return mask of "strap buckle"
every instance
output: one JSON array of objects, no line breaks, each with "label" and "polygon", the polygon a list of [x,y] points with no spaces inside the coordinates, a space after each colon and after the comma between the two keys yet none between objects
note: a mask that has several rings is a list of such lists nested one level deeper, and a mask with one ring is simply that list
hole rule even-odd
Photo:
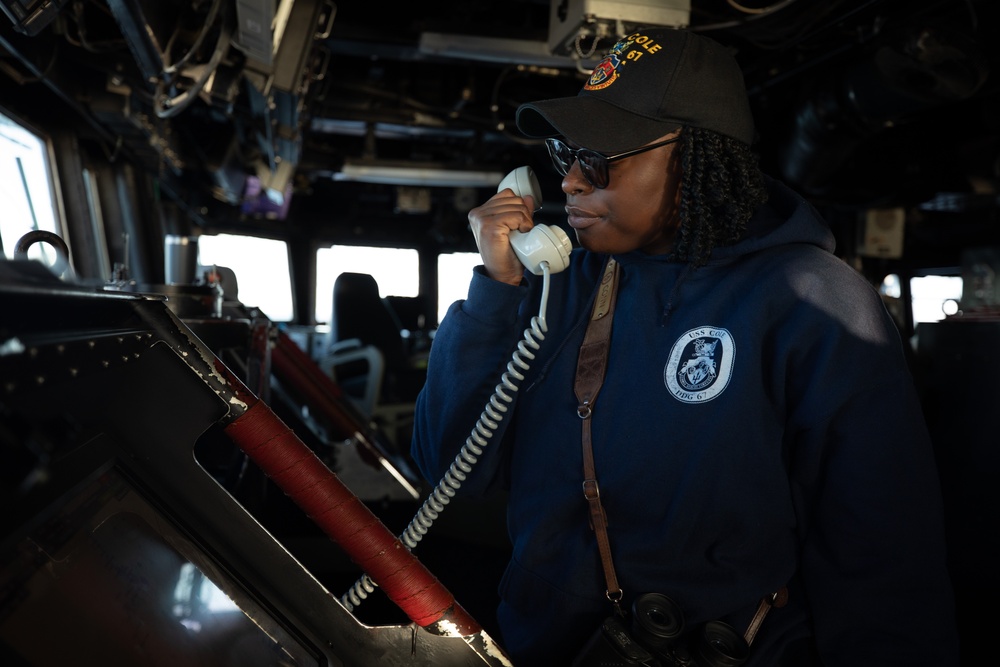
[{"label": "strap buckle", "polygon": [[617,608],[615,609],[620,609],[620,603],[623,598],[623,592],[620,588],[616,590],[607,590],[605,594],[607,599]]},{"label": "strap buckle", "polygon": [[585,498],[589,501],[600,499],[600,493],[598,483],[596,479],[589,479],[583,481],[583,490]]}]

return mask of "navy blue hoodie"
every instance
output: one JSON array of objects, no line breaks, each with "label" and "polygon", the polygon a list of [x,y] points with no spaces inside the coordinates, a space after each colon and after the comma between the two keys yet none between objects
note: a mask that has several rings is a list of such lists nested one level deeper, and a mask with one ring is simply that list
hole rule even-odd
[{"label": "navy blue hoodie", "polygon": [[[931,446],[897,330],[872,285],[833,254],[832,233],[811,206],[792,191],[772,180],[769,202],[755,214],[742,241],[714,251],[708,264],[698,268],[637,252],[616,256],[622,270],[606,378],[592,417],[595,463],[614,561],[626,608],[642,592],[665,593],[682,608],[687,628],[722,619],[743,634],[761,597],[787,585],[789,604],[768,614],[753,644],[748,667],[809,664],[804,656],[815,645],[826,667],[957,666],[957,633],[946,565],[940,492]],[[477,267],[466,299],[452,305],[433,342],[426,385],[418,400],[412,454],[429,481],[439,481],[479,421],[532,317],[544,310],[545,338],[517,355],[528,363],[512,401],[461,487],[463,494],[509,488],[508,525],[514,555],[500,585],[501,641],[517,665],[567,665],[610,610],[604,576],[582,489],[581,423],[573,388],[578,351],[606,257],[576,248],[569,269],[554,275],[543,305],[542,278],[529,273],[520,287],[492,281]]]}]

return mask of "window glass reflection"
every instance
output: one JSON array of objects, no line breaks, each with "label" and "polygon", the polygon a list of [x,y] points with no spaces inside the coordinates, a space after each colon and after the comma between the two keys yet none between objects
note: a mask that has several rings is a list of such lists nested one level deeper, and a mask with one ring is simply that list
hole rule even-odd
[{"label": "window glass reflection", "polygon": [[177,531],[114,472],[102,475],[47,514],[30,533],[15,540],[0,556],[0,643],[30,665],[82,664],[217,667],[266,667],[316,664],[314,659],[294,641],[233,582],[224,583],[244,602],[241,607],[179,549],[194,549]]}]

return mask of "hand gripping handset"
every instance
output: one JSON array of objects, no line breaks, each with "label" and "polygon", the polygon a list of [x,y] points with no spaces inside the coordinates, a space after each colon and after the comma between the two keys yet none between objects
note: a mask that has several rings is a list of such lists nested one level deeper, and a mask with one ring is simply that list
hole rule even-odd
[{"label": "hand gripping handset", "polygon": [[[543,276],[540,312],[531,321],[509,362],[499,384],[485,406],[479,419],[446,473],[429,495],[400,537],[407,548],[414,549],[457,492],[488,444],[507,413],[531,360],[535,358],[534,350],[538,350],[547,330],[545,317],[549,288],[550,274],[568,268],[571,243],[567,235],[562,229],[537,223],[528,233],[512,231],[510,235],[511,244],[520,261],[534,274]],[[518,196],[531,195],[536,204],[542,200],[538,181],[530,167],[525,166],[514,170],[500,182],[498,192],[510,187]],[[366,573],[340,598],[343,605],[352,612],[377,586]]]},{"label": "hand gripping handset", "polygon": [[[567,234],[560,228],[537,223],[529,232],[523,233],[515,231],[510,232],[510,241],[515,253],[525,267],[537,276],[543,273],[542,263],[547,262],[551,273],[562,271],[569,266],[569,257],[572,246]],[[541,201],[540,185],[532,169],[528,166],[522,166],[509,173],[498,186],[498,193],[508,187],[519,197],[531,196],[537,206]]]}]

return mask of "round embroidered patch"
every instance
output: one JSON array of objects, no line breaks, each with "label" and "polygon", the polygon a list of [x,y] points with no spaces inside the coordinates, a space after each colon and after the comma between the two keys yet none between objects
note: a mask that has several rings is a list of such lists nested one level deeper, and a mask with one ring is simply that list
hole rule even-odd
[{"label": "round embroidered patch", "polygon": [[699,403],[711,400],[723,392],[730,380],[735,357],[735,344],[729,330],[710,326],[701,326],[688,331],[678,338],[673,345],[664,369],[664,381],[667,388],[676,399],[688,403]]}]

